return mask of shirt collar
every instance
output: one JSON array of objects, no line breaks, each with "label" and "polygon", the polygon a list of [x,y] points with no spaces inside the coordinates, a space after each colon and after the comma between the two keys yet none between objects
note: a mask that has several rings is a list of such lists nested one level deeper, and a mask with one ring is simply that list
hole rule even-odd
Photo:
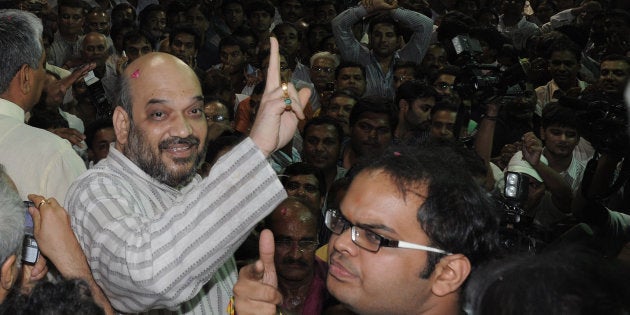
[{"label": "shirt collar", "polygon": [[25,120],[25,113],[23,109],[16,104],[12,102],[5,99],[0,98],[0,115],[3,115],[11,117],[23,123]]}]

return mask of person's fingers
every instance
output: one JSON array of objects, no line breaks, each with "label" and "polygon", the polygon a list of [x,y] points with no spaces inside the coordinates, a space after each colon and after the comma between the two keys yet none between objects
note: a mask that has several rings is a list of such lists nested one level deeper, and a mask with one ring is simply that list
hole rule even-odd
[{"label": "person's fingers", "polygon": [[297,117],[302,120],[306,118],[303,112],[307,104],[312,93],[312,91],[308,88],[302,88],[298,93],[298,98],[301,105],[300,111],[294,111]]},{"label": "person's fingers", "polygon": [[62,90],[65,91],[69,88],[78,80],[84,76],[88,72],[92,70],[96,67],[96,63],[89,63],[82,66],[75,70],[69,75],[59,81],[61,85]]},{"label": "person's fingers", "polygon": [[31,268],[30,279],[33,280],[39,280],[43,278],[46,274],[48,270],[47,265],[47,261],[40,253],[39,255],[32,269]]},{"label": "person's fingers", "polygon": [[34,194],[30,194],[26,197],[35,204],[35,207],[29,207],[28,210],[33,220],[33,226],[34,234],[38,234],[41,227],[41,215],[39,209],[37,209],[37,206],[43,201],[46,199],[42,196]]},{"label": "person's fingers", "polygon": [[262,282],[273,287],[277,287],[277,278],[275,268],[274,258],[275,246],[273,234],[270,230],[266,229],[261,232],[259,242],[259,254],[260,256],[259,261],[261,261],[263,266],[263,275]]},{"label": "person's fingers", "polygon": [[277,39],[271,35],[270,40],[270,54],[268,67],[267,72],[267,77],[265,89],[265,93],[269,93],[280,86],[280,73],[279,50],[279,45]]}]

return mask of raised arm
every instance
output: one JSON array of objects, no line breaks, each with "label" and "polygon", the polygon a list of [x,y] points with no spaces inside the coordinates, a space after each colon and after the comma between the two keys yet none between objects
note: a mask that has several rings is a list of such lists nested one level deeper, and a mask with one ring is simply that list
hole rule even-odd
[{"label": "raised arm", "polygon": [[331,21],[333,34],[338,48],[340,52],[342,59],[345,60],[365,65],[370,63],[370,54],[369,49],[361,44],[355,37],[352,31],[352,28],[354,24],[362,20],[368,13],[365,7],[361,5],[349,8],[338,15]]},{"label": "raised arm", "polygon": [[397,8],[390,11],[391,16],[398,22],[412,30],[413,32],[412,36],[405,46],[398,51],[399,57],[404,60],[414,62],[420,64],[428,48],[433,28],[433,21],[428,17],[418,12],[401,8]]}]

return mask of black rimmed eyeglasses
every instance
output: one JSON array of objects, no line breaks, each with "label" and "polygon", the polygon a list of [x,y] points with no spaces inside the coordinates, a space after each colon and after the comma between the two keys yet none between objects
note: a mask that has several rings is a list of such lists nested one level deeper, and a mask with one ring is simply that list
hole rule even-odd
[{"label": "black rimmed eyeglasses", "polygon": [[338,209],[328,209],[325,214],[325,226],[338,236],[351,227],[351,238],[354,244],[371,252],[376,252],[382,247],[386,247],[412,249],[437,253],[440,254],[449,255],[452,254],[443,250],[423,245],[397,240],[388,239],[370,230],[354,225],[344,218]]}]

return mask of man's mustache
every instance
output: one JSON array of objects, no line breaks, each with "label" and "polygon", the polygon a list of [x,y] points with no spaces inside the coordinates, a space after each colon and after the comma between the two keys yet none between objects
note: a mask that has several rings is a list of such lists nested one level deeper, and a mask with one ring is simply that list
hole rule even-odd
[{"label": "man's mustache", "polygon": [[194,136],[190,136],[185,138],[177,137],[172,137],[166,140],[162,141],[159,145],[159,149],[163,150],[167,149],[171,146],[179,144],[184,144],[192,146],[198,146],[200,142],[199,138],[198,138]]}]

